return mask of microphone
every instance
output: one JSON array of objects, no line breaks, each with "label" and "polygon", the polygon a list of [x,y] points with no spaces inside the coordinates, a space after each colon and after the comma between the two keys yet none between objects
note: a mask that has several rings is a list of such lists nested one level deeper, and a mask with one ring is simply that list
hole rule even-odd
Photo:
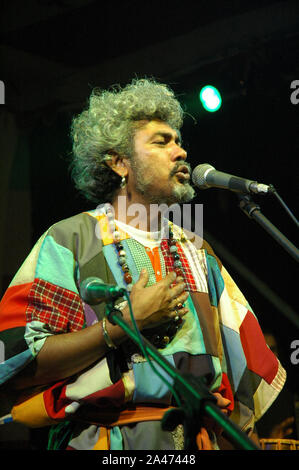
[{"label": "microphone", "polygon": [[105,284],[100,278],[94,277],[90,277],[81,282],[80,287],[80,293],[84,301],[89,304],[92,305],[98,304],[104,301],[106,302],[116,300],[116,299],[125,295],[126,291],[124,288],[120,288],[116,286]]},{"label": "microphone", "polygon": [[254,193],[256,194],[261,193],[265,194],[266,193],[272,192],[272,186],[265,185],[254,181],[242,178],[219,171],[209,164],[205,163],[206,164],[197,165],[192,174],[192,180],[195,185],[200,189],[206,189],[215,187],[217,188],[228,189],[235,192],[244,193]]}]

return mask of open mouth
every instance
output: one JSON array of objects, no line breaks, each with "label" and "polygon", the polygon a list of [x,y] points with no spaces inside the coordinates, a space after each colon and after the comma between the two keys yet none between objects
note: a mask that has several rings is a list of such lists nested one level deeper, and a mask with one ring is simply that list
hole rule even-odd
[{"label": "open mouth", "polygon": [[175,173],[179,179],[185,180],[190,179],[190,174],[188,169],[187,166],[183,166],[179,167],[176,173]]}]

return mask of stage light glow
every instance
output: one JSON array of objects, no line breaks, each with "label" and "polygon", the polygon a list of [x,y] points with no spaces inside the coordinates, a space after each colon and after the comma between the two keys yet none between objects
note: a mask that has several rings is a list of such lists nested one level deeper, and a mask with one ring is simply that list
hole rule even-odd
[{"label": "stage light glow", "polygon": [[209,112],[213,112],[218,111],[222,104],[222,100],[220,92],[214,86],[208,85],[202,88],[199,94],[199,98],[205,110]]}]

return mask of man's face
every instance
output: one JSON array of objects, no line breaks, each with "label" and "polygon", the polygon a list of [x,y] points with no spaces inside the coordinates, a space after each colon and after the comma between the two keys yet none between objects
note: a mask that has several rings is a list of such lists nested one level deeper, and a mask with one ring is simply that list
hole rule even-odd
[{"label": "man's face", "polygon": [[193,189],[189,184],[191,172],[190,166],[185,162],[187,155],[186,151],[181,147],[180,138],[179,134],[166,123],[159,120],[153,120],[148,122],[136,131],[134,138],[134,151],[130,163],[131,170],[130,175],[131,190],[143,196],[146,202],[172,204],[178,202],[187,202],[193,199],[195,193]]}]

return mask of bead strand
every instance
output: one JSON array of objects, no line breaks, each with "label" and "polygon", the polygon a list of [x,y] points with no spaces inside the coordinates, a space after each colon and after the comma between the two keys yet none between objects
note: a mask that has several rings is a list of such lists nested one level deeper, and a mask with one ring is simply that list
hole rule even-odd
[{"label": "bead strand", "polygon": [[109,228],[111,232],[113,241],[117,252],[118,258],[118,262],[123,272],[123,277],[125,282],[127,286],[126,287],[129,292],[131,291],[133,286],[132,281],[132,276],[129,269],[126,258],[126,252],[121,242],[121,237],[120,232],[116,230],[116,228],[112,210],[108,204],[106,207],[106,216],[107,214]]},{"label": "bead strand", "polygon": [[[174,271],[176,272],[177,276],[183,277],[183,271],[182,266],[183,268],[182,262],[180,258],[176,244],[177,243],[174,237],[171,227],[169,227],[169,239],[168,243],[169,247],[169,251],[172,255],[174,262]],[[177,305],[177,309],[182,309],[184,306],[184,304],[180,302]],[[178,321],[180,322],[182,321],[181,317]]]}]

